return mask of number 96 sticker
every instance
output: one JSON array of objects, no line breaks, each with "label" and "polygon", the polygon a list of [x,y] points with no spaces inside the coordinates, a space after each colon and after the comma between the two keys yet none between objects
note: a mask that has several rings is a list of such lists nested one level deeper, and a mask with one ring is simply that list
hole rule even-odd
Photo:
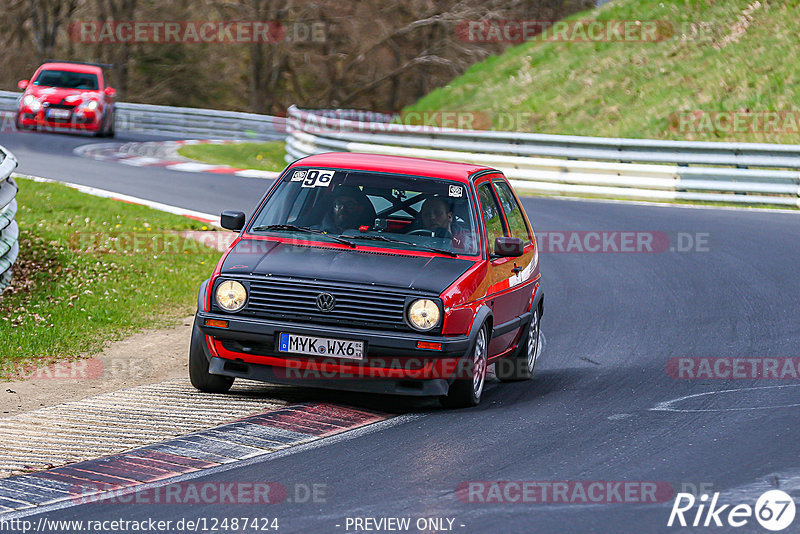
[{"label": "number 96 sticker", "polygon": [[323,170],[312,169],[308,170],[295,171],[291,178],[292,182],[298,181],[302,182],[302,187],[306,188],[319,187],[328,187],[330,184],[335,173],[333,170]]}]

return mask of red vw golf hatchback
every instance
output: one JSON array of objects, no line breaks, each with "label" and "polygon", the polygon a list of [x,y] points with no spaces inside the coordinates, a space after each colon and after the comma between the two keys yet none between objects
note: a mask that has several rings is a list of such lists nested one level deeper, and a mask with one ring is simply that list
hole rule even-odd
[{"label": "red vw golf hatchback", "polygon": [[90,132],[97,136],[113,137],[114,133],[114,124],[116,91],[107,85],[102,68],[110,65],[63,61],[48,61],[39,67],[30,80],[21,80],[17,86],[24,91],[18,102],[16,121],[17,129],[38,129],[50,131],[76,130]]},{"label": "red vw golf hatchback", "polygon": [[502,380],[530,379],[540,351],[539,336],[543,304],[536,242],[532,227],[516,195],[500,171],[477,165],[378,155],[330,153],[303,158],[290,165],[270,188],[249,222],[241,212],[222,212],[221,226],[241,232],[200,289],[190,353],[190,377],[194,387],[207,392],[226,392],[237,377],[276,383],[405,395],[438,396],[447,407],[475,406],[481,401],[488,365],[496,362],[495,373]]}]

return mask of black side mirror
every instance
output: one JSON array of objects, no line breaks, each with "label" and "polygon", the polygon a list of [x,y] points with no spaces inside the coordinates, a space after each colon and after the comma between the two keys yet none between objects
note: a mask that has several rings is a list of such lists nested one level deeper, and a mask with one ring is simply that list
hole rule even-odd
[{"label": "black side mirror", "polygon": [[234,231],[241,231],[245,224],[245,213],[238,211],[226,210],[221,213],[220,220],[220,224],[223,228]]},{"label": "black side mirror", "polygon": [[509,237],[497,237],[495,241],[494,254],[500,257],[518,257],[523,255],[524,249],[524,243],[521,238]]}]

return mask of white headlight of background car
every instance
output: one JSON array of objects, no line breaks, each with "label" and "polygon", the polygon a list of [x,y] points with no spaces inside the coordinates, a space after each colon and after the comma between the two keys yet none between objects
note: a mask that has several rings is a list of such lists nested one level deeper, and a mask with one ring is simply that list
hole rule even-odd
[{"label": "white headlight of background car", "polygon": [[90,100],[87,104],[85,104],[84,108],[89,111],[93,111],[97,109],[99,104],[98,105],[98,101],[94,100]]},{"label": "white headlight of background car", "polygon": [[217,288],[215,295],[217,304],[224,310],[230,312],[234,312],[239,310],[245,305],[247,298],[247,292],[245,288],[240,282],[228,280],[221,283]]},{"label": "white headlight of background car", "polygon": [[31,111],[36,112],[41,108],[41,103],[38,98],[30,94],[25,96],[23,100],[23,104],[31,109]]},{"label": "white headlight of background car", "polygon": [[424,331],[432,329],[438,325],[441,313],[439,308],[434,301],[427,299],[417,299],[408,308],[407,316],[410,324],[416,329]]}]

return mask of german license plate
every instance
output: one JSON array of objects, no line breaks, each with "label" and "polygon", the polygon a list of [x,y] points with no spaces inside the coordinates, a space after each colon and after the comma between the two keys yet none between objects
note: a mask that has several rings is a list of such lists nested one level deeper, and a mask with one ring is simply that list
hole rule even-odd
[{"label": "german license plate", "polygon": [[364,342],[329,338],[323,338],[285,333],[280,333],[279,338],[278,351],[281,352],[347,359],[358,360],[364,360]]},{"label": "german license plate", "polygon": [[64,109],[50,109],[46,111],[49,118],[62,119],[69,118],[71,114],[70,110]]}]

